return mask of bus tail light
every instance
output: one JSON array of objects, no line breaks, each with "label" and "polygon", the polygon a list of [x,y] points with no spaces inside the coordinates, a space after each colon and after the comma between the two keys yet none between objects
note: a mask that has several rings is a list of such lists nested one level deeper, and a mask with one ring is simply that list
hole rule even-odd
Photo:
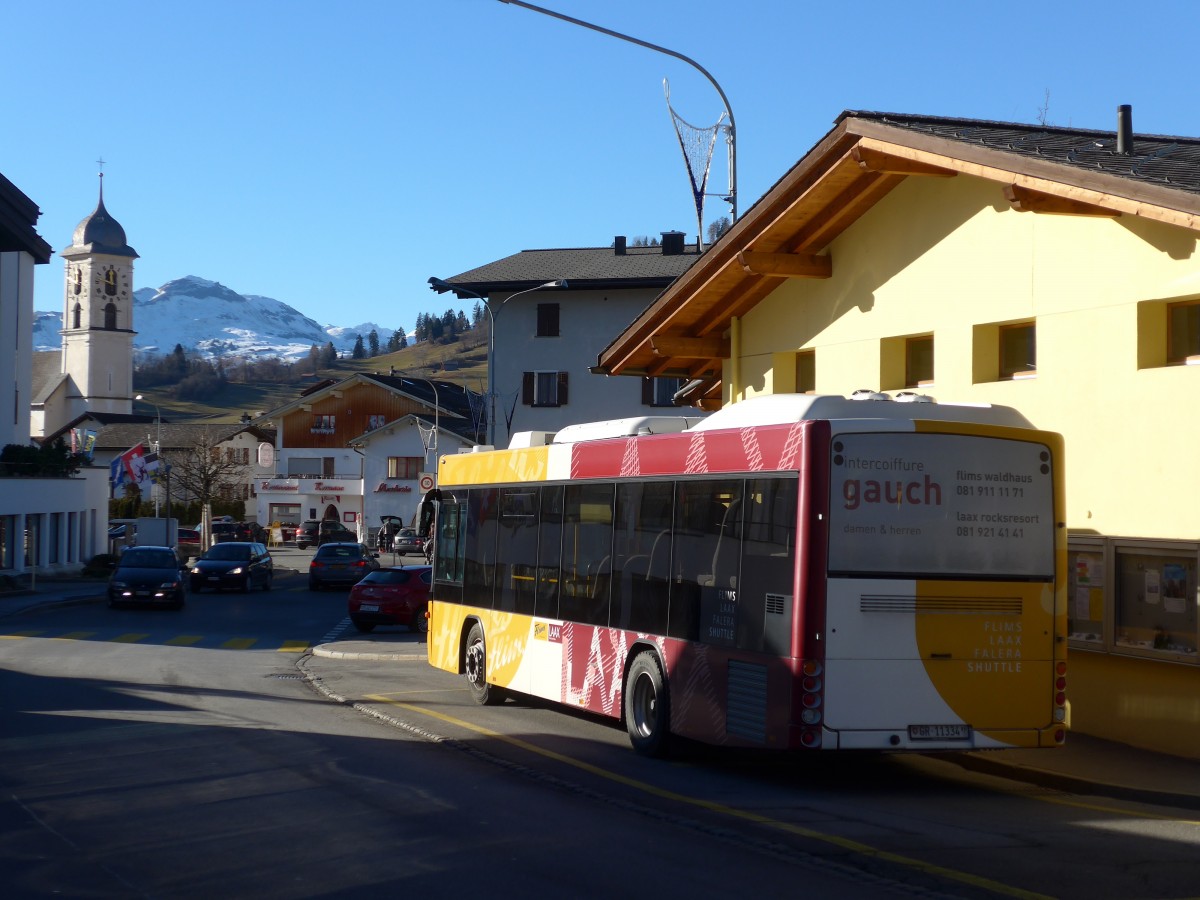
[{"label": "bus tail light", "polygon": [[[800,696],[801,711],[799,716],[802,723],[807,726],[819,725],[822,720],[823,692],[823,666],[819,660],[806,659],[801,666],[803,677],[800,682],[801,691]],[[800,737],[803,747],[820,747],[820,730],[805,728]]]},{"label": "bus tail light", "polygon": [[1058,661],[1055,666],[1054,699],[1054,721],[1059,722],[1065,722],[1067,717],[1066,708],[1067,701],[1066,692],[1067,681],[1066,676],[1067,665],[1065,661]]}]

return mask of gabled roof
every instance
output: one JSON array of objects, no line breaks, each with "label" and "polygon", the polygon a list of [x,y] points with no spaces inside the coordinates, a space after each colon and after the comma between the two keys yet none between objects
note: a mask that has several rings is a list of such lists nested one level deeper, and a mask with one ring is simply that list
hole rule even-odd
[{"label": "gabled roof", "polygon": [[700,396],[719,396],[722,363],[730,354],[727,332],[731,319],[745,314],[788,277],[827,278],[838,263],[825,252],[833,240],[907,177],[953,177],[964,174],[996,182],[998,199],[1019,211],[1112,217],[1133,216],[1200,231],[1200,139],[1151,135],[1094,130],[849,110],[838,117],[834,128],[737,221],[706,253],[600,354],[595,371],[606,374],[671,375],[696,379]]},{"label": "gabled roof", "polygon": [[36,351],[32,353],[31,404],[44,404],[61,384],[68,379],[67,375],[61,372],[61,351]]},{"label": "gabled roof", "polygon": [[140,443],[159,440],[164,451],[180,450],[194,447],[201,438],[217,443],[223,443],[243,433],[252,434],[257,440],[274,444],[275,430],[252,425],[206,422],[172,422],[165,418],[160,421],[154,416],[105,413],[88,413],[77,417],[47,438],[46,443],[68,434],[73,427],[90,428],[96,432],[95,452],[117,451],[122,452]]},{"label": "gabled roof", "polygon": [[44,264],[48,262],[52,251],[50,246],[35,230],[40,211],[35,203],[6,178],[0,174],[0,252],[25,252],[32,256],[36,264]]},{"label": "gabled roof", "polygon": [[610,290],[620,288],[665,288],[699,259],[695,244],[684,245],[682,254],[663,253],[663,246],[625,246],[623,254],[616,245],[626,241],[620,237],[612,246],[604,247],[524,250],[507,257],[459,274],[445,280],[472,293],[488,295],[492,292],[506,293],[526,290],[553,280],[565,279],[569,290]]},{"label": "gabled roof", "polygon": [[[413,414],[431,424],[437,419],[442,427],[471,440],[476,438],[474,425],[476,408],[481,402],[481,397],[461,385],[452,382],[405,376],[401,374],[387,375],[376,373],[356,373],[341,380],[315,386],[297,398],[260,415],[257,421],[263,421],[289,413],[308,405],[325,395],[341,390],[354,383],[371,383],[397,394],[404,395],[430,407],[430,413],[419,412]],[[435,407],[441,411],[437,415],[432,411]]]}]

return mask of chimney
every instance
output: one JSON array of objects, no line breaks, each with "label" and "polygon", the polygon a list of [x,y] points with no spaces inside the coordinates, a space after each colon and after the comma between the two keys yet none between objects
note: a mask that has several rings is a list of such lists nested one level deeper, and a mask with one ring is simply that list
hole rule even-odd
[{"label": "chimney", "polygon": [[667,231],[661,233],[662,239],[661,246],[663,256],[674,255],[682,255],[684,251],[684,233],[679,231]]},{"label": "chimney", "polygon": [[1118,106],[1117,143],[1117,153],[1123,155],[1133,155],[1132,107],[1128,103]]},{"label": "chimney", "polygon": [[614,237],[614,255],[626,255],[626,236],[622,235],[619,235]]}]

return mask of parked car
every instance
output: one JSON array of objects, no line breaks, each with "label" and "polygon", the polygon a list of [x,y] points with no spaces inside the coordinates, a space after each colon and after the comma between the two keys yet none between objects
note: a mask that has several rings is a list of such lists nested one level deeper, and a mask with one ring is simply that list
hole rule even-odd
[{"label": "parked car", "polygon": [[391,543],[398,531],[404,526],[404,522],[400,516],[379,516],[379,531],[376,535],[376,550],[383,552],[391,550]]},{"label": "parked car", "polygon": [[422,552],[423,542],[417,535],[416,531],[411,528],[403,528],[398,532],[393,540],[392,547],[392,552],[400,554],[417,554]]},{"label": "parked car", "polygon": [[222,542],[239,540],[238,533],[237,524],[233,522],[213,522],[211,525],[211,544]]},{"label": "parked car", "polygon": [[253,542],[238,542],[228,541],[215,544],[196,560],[190,570],[190,579],[192,591],[199,592],[206,587],[220,590],[228,588],[248,591],[255,587],[260,587],[265,591],[271,590],[273,579],[273,559],[264,544]]},{"label": "parked car", "polygon": [[318,547],[332,542],[341,543],[357,542],[357,534],[347,528],[339,522],[325,521],[320,524],[317,540]]},{"label": "parked car", "polygon": [[199,529],[179,528],[177,534],[177,554],[181,563],[185,563],[201,552],[201,541]]},{"label": "parked car", "polygon": [[127,604],[167,605],[179,610],[185,603],[185,579],[174,549],[170,547],[147,545],[128,548],[118,559],[108,583],[108,603],[110,607]]},{"label": "parked car", "polygon": [[321,524],[320,520],[306,520],[298,526],[295,536],[296,544],[298,549],[306,549],[307,547],[316,545],[320,526]]},{"label": "parked car", "polygon": [[319,590],[329,585],[352,585],[358,582],[368,573],[379,569],[378,552],[373,551],[365,544],[353,542],[335,542],[323,544],[319,547],[310,563],[309,572],[309,590]]},{"label": "parked car", "polygon": [[403,625],[418,633],[428,632],[427,605],[433,569],[426,565],[384,567],[369,573],[351,588],[348,599],[348,613],[355,627],[361,632],[370,632],[378,625]]}]

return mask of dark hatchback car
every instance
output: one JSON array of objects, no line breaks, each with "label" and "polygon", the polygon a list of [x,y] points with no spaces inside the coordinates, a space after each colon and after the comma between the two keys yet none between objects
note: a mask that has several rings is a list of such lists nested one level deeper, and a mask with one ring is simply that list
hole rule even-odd
[{"label": "dark hatchback car", "polygon": [[248,591],[255,587],[260,587],[265,591],[271,590],[273,578],[273,559],[264,544],[252,542],[223,542],[216,544],[195,560],[190,570],[191,589],[197,593],[206,587],[218,590],[233,589]]},{"label": "dark hatchback car", "polygon": [[329,585],[354,585],[370,572],[380,569],[378,554],[362,543],[341,542],[325,544],[319,547],[310,563],[309,572],[309,590],[319,590]]},{"label": "dark hatchback car", "polygon": [[378,625],[403,625],[418,633],[428,633],[428,620],[426,615],[432,568],[427,565],[385,567],[369,573],[351,588],[348,600],[349,617],[360,632],[370,632]]},{"label": "dark hatchback car", "polygon": [[321,546],[327,543],[350,543],[357,542],[358,538],[357,534],[338,522],[322,522],[317,536],[317,545]]},{"label": "dark hatchback car", "polygon": [[108,583],[108,605],[112,607],[129,604],[164,605],[177,609],[181,608],[185,601],[185,579],[174,549],[170,547],[146,545],[128,548],[118,560]]}]

